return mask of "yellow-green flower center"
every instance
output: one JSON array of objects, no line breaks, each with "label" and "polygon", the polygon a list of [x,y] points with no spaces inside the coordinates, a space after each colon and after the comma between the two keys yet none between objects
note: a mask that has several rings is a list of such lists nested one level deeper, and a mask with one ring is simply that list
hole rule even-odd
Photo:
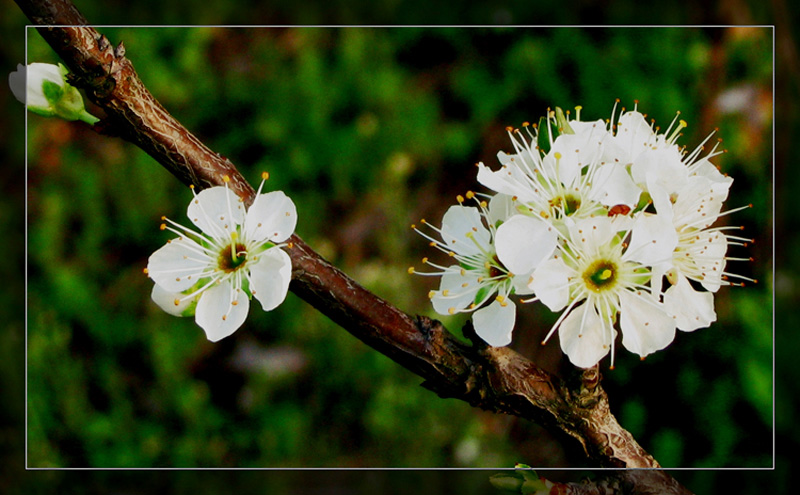
[{"label": "yellow-green flower center", "polygon": [[218,265],[219,269],[225,272],[231,272],[237,270],[247,260],[247,250],[245,245],[241,243],[232,243],[221,250],[218,260]]},{"label": "yellow-green flower center", "polygon": [[601,259],[593,262],[583,271],[583,279],[586,287],[595,292],[599,292],[613,288],[617,279],[618,266],[613,262]]},{"label": "yellow-green flower center", "polygon": [[581,206],[581,198],[570,194],[565,194],[565,195],[556,197],[550,201],[551,207],[551,212],[553,212],[557,218],[563,215],[564,217],[569,216],[576,212]]}]

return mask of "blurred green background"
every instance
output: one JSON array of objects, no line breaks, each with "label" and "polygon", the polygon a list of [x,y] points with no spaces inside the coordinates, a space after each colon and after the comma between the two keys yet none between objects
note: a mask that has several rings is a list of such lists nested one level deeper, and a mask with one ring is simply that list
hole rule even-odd
[{"label": "blurred green background", "polygon": [[[478,187],[474,162],[496,165],[496,151],[511,149],[504,128],[535,120],[549,107],[582,105],[584,119],[608,118],[615,98],[630,108],[638,98],[640,110],[666,127],[678,109],[689,124],[681,141],[691,149],[716,127],[728,153],[714,160],[734,181],[727,208],[753,203],[754,207],[726,218],[757,242],[731,254],[756,258],[753,263],[731,262],[730,271],[759,279],[757,286],[722,289],[715,298],[719,321],[710,328],[678,335],[672,346],[644,361],[621,351],[615,371],[604,370],[604,383],[619,421],[666,467],[769,467],[773,466],[772,177],[773,30],[760,28],[100,28],[114,44],[122,40],[143,81],[168,110],[213,149],[230,158],[253,184],[264,169],[272,174],[267,187],[286,191],[299,207],[298,235],[356,280],[408,312],[435,316],[425,295],[437,280],[407,275],[406,268],[432,251],[407,225],[424,217],[436,224],[457,194]],[[582,467],[582,460],[534,424],[480,411],[453,399],[443,400],[419,386],[421,380],[355,339],[291,294],[280,308],[267,314],[254,307],[244,327],[222,342],[211,345],[191,319],[170,318],[149,301],[151,282],[141,273],[149,255],[170,237],[158,229],[161,214],[183,223],[191,193],[144,153],[127,143],[95,134],[84,125],[27,116],[27,467],[509,467],[518,461],[543,468]],[[408,485],[394,482],[391,473],[338,473],[337,480],[355,492],[400,493],[423,482],[443,493],[492,493],[487,470],[462,476],[415,473]],[[553,371],[562,359],[557,344],[537,345],[556,318],[540,305],[522,307],[513,347]],[[24,394],[24,322],[14,320],[2,336],[4,391],[18,398]],[[3,478],[22,481],[28,491],[69,486],[72,472],[35,473]],[[674,475],[696,493],[709,493],[722,482],[715,471],[686,471]],[[265,485],[276,491],[309,489],[320,484],[313,473],[284,473]],[[0,414],[6,416],[5,446],[24,448],[12,425],[23,428],[24,404],[17,400]],[[215,493],[230,484],[180,476],[169,491]],[[34,30],[27,32],[29,61],[59,61]],[[293,17],[278,3],[271,22],[320,22],[313,10]],[[97,6],[78,5],[93,23],[136,22],[105,17]],[[797,288],[788,274],[776,284],[786,301],[797,300]],[[220,2],[220,18],[196,16],[192,22],[242,22]],[[85,493],[126,477],[101,472]],[[6,97],[2,104],[22,123],[21,105]],[[515,22],[511,10],[496,10],[494,22]],[[551,471],[545,477],[577,481],[575,472]],[[3,209],[4,224],[16,229],[22,220]],[[26,302],[9,294],[8,315]],[[464,317],[442,319],[457,334]],[[798,442],[797,434],[778,417],[778,428]],[[25,18],[13,18],[23,43]],[[177,9],[161,22],[177,22],[184,11]],[[785,398],[797,385],[778,386]],[[22,141],[21,126],[8,132]]]}]

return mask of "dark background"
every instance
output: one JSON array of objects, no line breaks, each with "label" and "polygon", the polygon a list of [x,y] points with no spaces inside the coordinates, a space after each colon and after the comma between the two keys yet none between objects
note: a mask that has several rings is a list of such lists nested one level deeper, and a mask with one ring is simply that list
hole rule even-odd
[{"label": "dark background", "polygon": [[[145,83],[173,114],[214,149],[228,155],[253,183],[264,168],[273,174],[268,186],[286,191],[300,207],[299,235],[357,280],[407,311],[432,314],[425,297],[430,279],[408,277],[404,269],[430,251],[406,226],[423,216],[436,223],[456,194],[476,187],[474,161],[496,165],[495,152],[509,148],[503,127],[534,119],[549,106],[584,106],[584,118],[606,118],[616,97],[629,106],[638,98],[640,109],[665,127],[678,109],[690,125],[681,141],[691,149],[716,126],[729,153],[714,160],[735,179],[727,208],[752,202],[755,206],[730,218],[758,241],[749,251],[755,263],[731,263],[732,271],[759,278],[758,286],[723,290],[716,297],[720,322],[686,336],[642,363],[623,352],[605,380],[617,418],[665,467],[772,467],[772,287],[776,295],[777,472],[685,471],[674,475],[696,493],[715,493],[734,478],[746,494],[769,486],[781,494],[789,482],[782,454],[798,444],[792,423],[796,372],[790,365],[797,294],[792,231],[781,197],[795,176],[783,174],[796,124],[797,68],[793,42],[779,24],[776,34],[776,116],[772,116],[771,28],[500,29],[101,29],[114,43],[122,40]],[[122,492],[223,490],[235,482],[268,492],[319,493],[334,487],[344,493],[401,493],[423,484],[434,492],[493,493],[486,480],[492,472],[388,472],[144,473],[24,472],[25,325],[18,308],[28,309],[28,467],[299,467],[509,467],[517,461],[546,468],[580,465],[534,425],[470,409],[465,403],[440,399],[418,386],[420,380],[364,346],[290,294],[280,309],[268,314],[255,311],[234,337],[210,345],[192,321],[169,318],[149,304],[149,282],[140,274],[148,255],[166,240],[157,227],[161,213],[181,222],[190,193],[133,146],[95,135],[81,125],[29,116],[27,299],[11,284],[4,286],[8,328],[2,335],[3,390],[10,399],[3,412],[2,446],[8,450],[2,481],[25,492],[107,493],[110,485]],[[448,22],[448,11],[382,2],[364,10],[333,4],[296,13],[288,2],[265,10],[220,2],[199,10],[178,4],[146,6],[136,8],[77,4],[93,24],[176,23],[182,24],[416,22]],[[664,11],[659,20],[671,23],[768,23],[792,19],[743,2],[732,7]],[[523,309],[526,325],[515,330],[515,347],[549,367],[560,358],[555,342],[543,349],[535,345],[555,318],[531,304]],[[24,232],[23,147],[11,147],[5,198],[17,198],[1,211],[8,232]],[[25,18],[9,3],[3,57],[9,72],[24,58]],[[511,3],[506,8],[468,7],[462,23],[541,23]],[[592,22],[638,23],[634,4],[586,4]],[[22,108],[6,90],[2,103],[12,118],[5,133],[11,144],[24,142]],[[772,124],[775,128],[777,268],[772,280]],[[23,245],[9,243],[5,278],[22,283]],[[30,61],[58,61],[32,30],[28,39]],[[547,22],[586,22],[567,11],[552,9]],[[577,480],[583,473],[555,471],[544,476]],[[720,104],[731,93],[739,105]],[[463,320],[446,321],[454,332]]]}]

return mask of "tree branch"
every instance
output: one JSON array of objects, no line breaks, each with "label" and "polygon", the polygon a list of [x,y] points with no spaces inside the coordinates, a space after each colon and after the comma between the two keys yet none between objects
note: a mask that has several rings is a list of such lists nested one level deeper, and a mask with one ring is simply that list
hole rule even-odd
[{"label": "tree branch", "polygon": [[[458,398],[483,409],[511,414],[535,421],[554,431],[565,433],[580,443],[589,459],[599,467],[660,467],[618,423],[609,411],[607,395],[599,384],[600,374],[597,368],[584,371],[573,384],[545,371],[511,349],[489,347],[477,343],[470,347],[458,340],[438,322],[425,317],[409,315],[368,291],[321,257],[296,235],[289,239],[294,245],[289,251],[293,265],[292,291],[362,341],[425,379],[423,385],[443,397]],[[20,7],[73,74],[74,84],[86,91],[88,98],[104,110],[106,115],[94,128],[99,132],[118,136],[139,146],[184,183],[203,188],[222,184],[224,175],[230,176],[229,187],[250,205],[256,193],[230,161],[203,144],[166,111],[148,91],[140,80],[121,43],[116,47],[94,29],[86,26],[87,22],[68,0],[16,0]],[[673,484],[665,493],[690,493],[664,474]]]}]

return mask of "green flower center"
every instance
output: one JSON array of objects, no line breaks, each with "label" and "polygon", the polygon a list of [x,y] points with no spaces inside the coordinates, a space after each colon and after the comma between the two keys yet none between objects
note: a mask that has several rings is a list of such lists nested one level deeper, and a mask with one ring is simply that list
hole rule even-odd
[{"label": "green flower center", "polygon": [[236,270],[245,263],[247,256],[247,250],[245,245],[241,243],[236,243],[235,245],[232,243],[221,250],[218,260],[218,268],[226,272],[231,272]]},{"label": "green flower center", "polygon": [[595,292],[599,292],[610,289],[615,285],[618,268],[616,264],[607,260],[596,260],[586,268],[583,273],[583,278],[586,285],[589,289]]},{"label": "green flower center", "polygon": [[551,209],[556,215],[556,217],[563,215],[564,217],[569,216],[576,212],[581,206],[581,198],[570,194],[566,194],[563,196],[558,196],[550,201]]}]

